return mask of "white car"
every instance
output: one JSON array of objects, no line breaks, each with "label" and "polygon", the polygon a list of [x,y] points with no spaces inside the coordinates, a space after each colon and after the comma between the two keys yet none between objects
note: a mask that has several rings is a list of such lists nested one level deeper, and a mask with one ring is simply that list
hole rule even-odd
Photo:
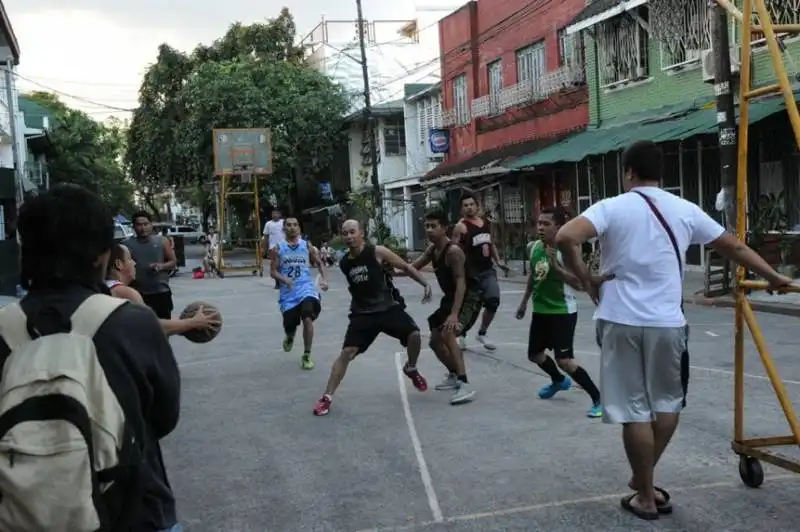
[{"label": "white car", "polygon": [[167,236],[182,236],[185,242],[191,244],[205,244],[207,239],[206,235],[203,231],[188,225],[180,225],[176,226],[169,226]]}]

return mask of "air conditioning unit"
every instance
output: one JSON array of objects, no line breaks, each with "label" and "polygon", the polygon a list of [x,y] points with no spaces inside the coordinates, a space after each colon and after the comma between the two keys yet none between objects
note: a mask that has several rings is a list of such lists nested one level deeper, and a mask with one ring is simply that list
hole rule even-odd
[{"label": "air conditioning unit", "polygon": [[[700,52],[701,74],[703,82],[708,83],[713,83],[715,80],[715,61],[713,51],[712,49],[705,49]],[[740,68],[739,50],[737,46],[730,49],[730,56],[731,74],[738,75]]]}]

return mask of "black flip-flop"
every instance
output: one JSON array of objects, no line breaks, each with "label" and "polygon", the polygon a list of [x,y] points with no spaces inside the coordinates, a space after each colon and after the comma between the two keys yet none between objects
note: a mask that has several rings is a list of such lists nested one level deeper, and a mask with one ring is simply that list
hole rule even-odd
[{"label": "black flip-flop", "polygon": [[667,491],[662,488],[655,486],[654,491],[660,494],[664,501],[663,504],[659,504],[657,500],[657,510],[659,514],[665,515],[673,513],[673,508],[670,502],[670,495]]},{"label": "black flip-flop", "polygon": [[632,500],[638,495],[635,493],[624,497],[620,501],[622,508],[640,519],[650,521],[659,519],[659,512],[648,512],[636,507],[632,504]]}]

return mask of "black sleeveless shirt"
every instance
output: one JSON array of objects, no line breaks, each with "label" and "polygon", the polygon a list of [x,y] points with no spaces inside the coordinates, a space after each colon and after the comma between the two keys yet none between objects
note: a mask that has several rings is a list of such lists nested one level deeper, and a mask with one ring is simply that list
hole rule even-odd
[{"label": "black sleeveless shirt", "polygon": [[352,299],[350,309],[351,314],[372,314],[386,311],[399,304],[393,295],[393,287],[383,267],[379,264],[375,252],[375,247],[371,245],[365,245],[361,253],[355,257],[351,257],[348,252],[340,261],[340,267],[347,280]]},{"label": "black sleeveless shirt", "polygon": [[450,246],[455,244],[451,242],[436,256],[437,251],[434,247],[432,251],[433,257],[432,263],[437,281],[443,293],[441,302],[441,306],[451,306],[454,300],[456,289],[456,282],[454,277],[452,268],[447,263],[447,255],[450,250]]},{"label": "black sleeveless shirt", "polygon": [[466,227],[467,231],[463,238],[462,244],[466,257],[466,270],[468,275],[473,276],[480,274],[493,268],[491,245],[491,229],[489,220],[483,219],[483,226],[479,227],[464,218],[463,223]]}]

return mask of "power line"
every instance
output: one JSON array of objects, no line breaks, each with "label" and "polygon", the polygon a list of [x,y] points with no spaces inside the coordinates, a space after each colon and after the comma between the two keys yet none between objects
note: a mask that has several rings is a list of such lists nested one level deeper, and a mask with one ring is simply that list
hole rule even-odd
[{"label": "power line", "polygon": [[126,112],[133,112],[135,109],[128,108],[124,108],[103,103],[83,97],[63,92],[43,84],[39,83],[17,73],[14,73],[15,77],[33,84],[43,89],[51,92],[57,95],[61,96],[85,103],[98,107],[115,111]]}]

